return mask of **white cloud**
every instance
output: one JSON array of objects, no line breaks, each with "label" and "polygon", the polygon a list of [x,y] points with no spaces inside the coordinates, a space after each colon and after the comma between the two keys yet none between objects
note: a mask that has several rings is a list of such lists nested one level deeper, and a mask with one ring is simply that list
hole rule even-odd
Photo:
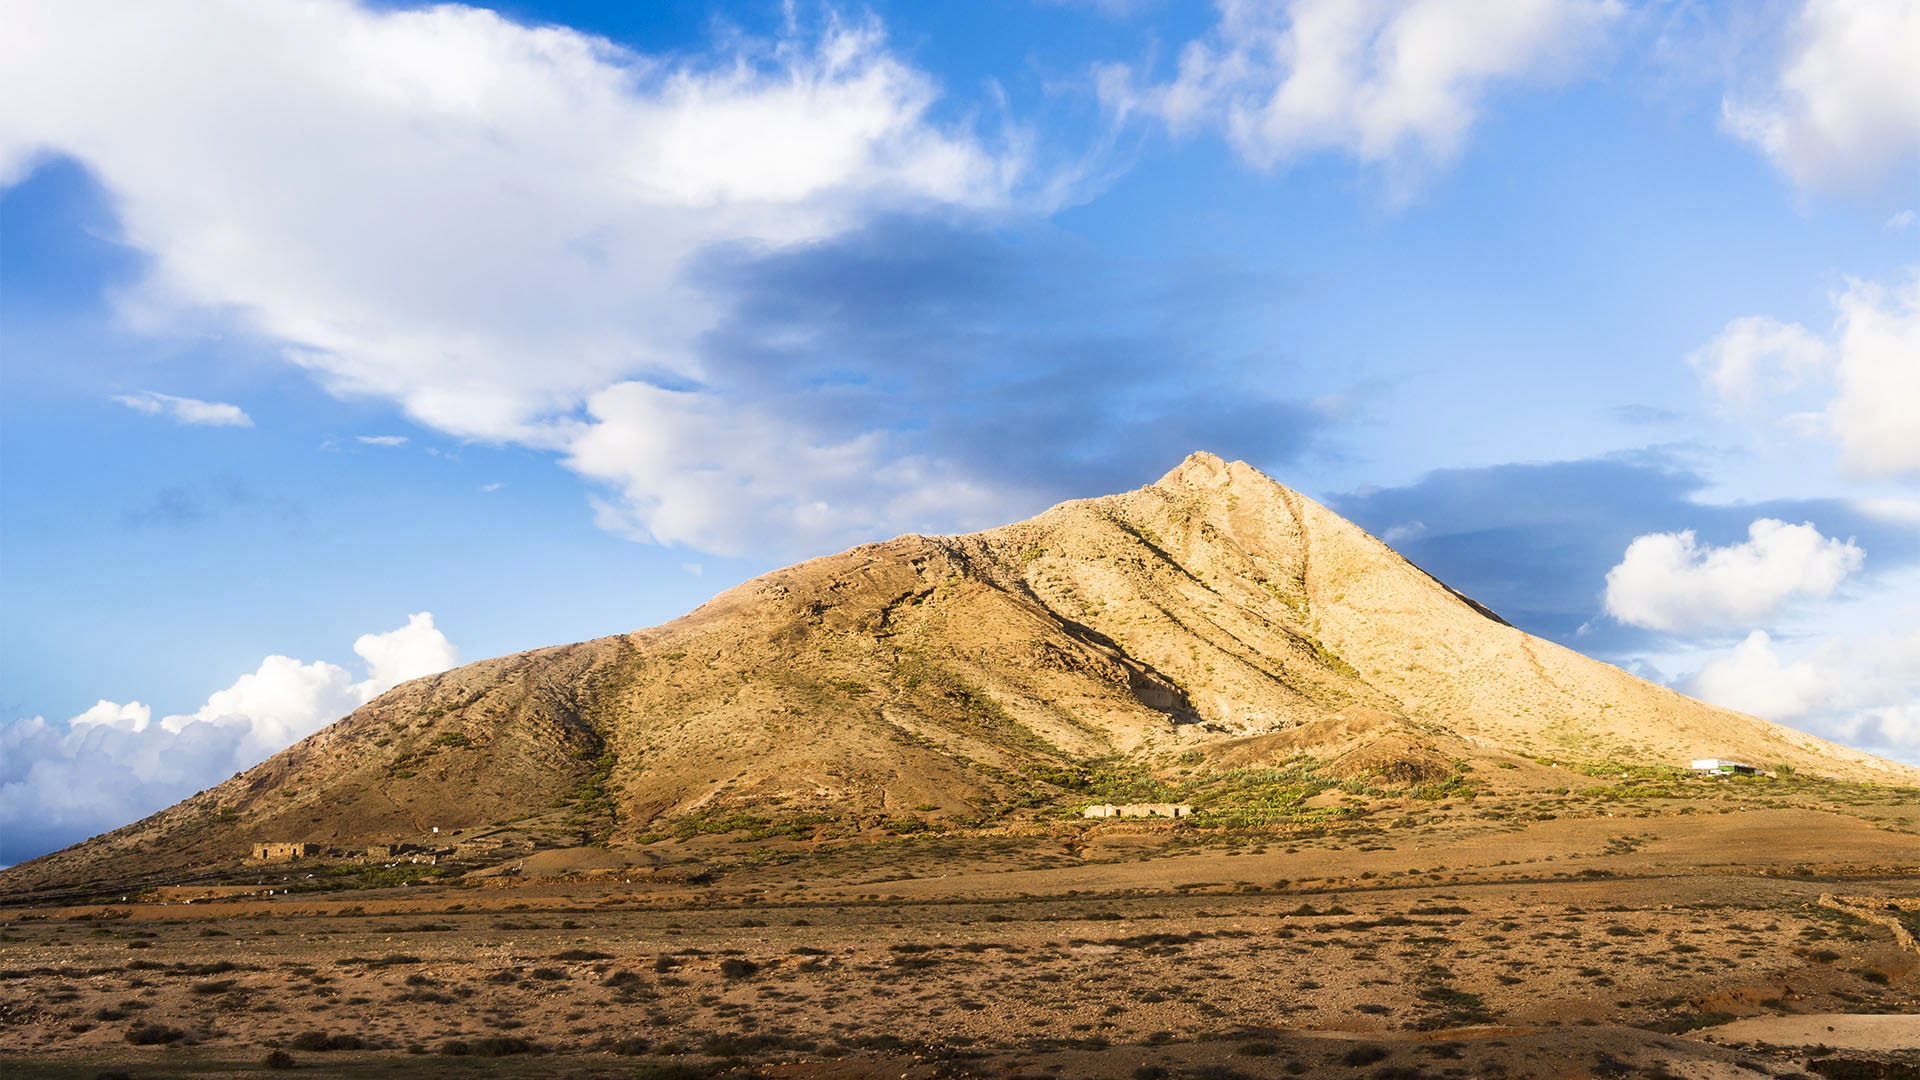
[{"label": "white cloud", "polygon": [[639,382],[624,382],[596,394],[587,405],[593,421],[573,440],[567,466],[612,488],[619,498],[597,503],[598,524],[617,535],[727,554],[743,554],[750,542],[813,550],[847,535],[873,537],[902,522],[937,520],[976,528],[992,523],[998,495],[930,460],[899,452],[883,434],[871,433],[831,443],[814,443],[763,407],[743,407],[707,393],[667,390]]},{"label": "white cloud", "polygon": [[1915,57],[1920,55],[1920,6],[1909,0],[1807,0],[1790,34],[1782,65],[1766,87],[1750,95],[1729,95],[1723,102],[1723,118],[1729,132],[1758,146],[1796,183],[1806,187],[1858,191],[1883,180],[1920,156],[1920,78],[1915,78]]},{"label": "white cloud", "polygon": [[1836,299],[1839,314],[1834,378],[1837,392],[1826,413],[1827,426],[1843,447],[1843,463],[1859,472],[1877,474],[1920,474],[1920,422],[1916,422],[1916,403],[1920,403],[1920,271],[1902,286],[1890,289],[1872,283],[1854,282]]},{"label": "white cloud", "polygon": [[1909,759],[1920,750],[1920,626],[1901,632],[1856,637],[1836,636],[1824,638],[1795,658],[1783,658],[1769,634],[1756,630],[1734,649],[1712,659],[1682,685],[1686,692],[1707,701]]},{"label": "white cloud", "polygon": [[345,668],[321,660],[307,663],[276,654],[213,695],[195,712],[169,716],[155,723],[149,705],[103,701],[70,720],[64,729],[35,716],[0,727],[0,835],[10,835],[7,857],[23,857],[16,845],[64,843],[135,820],[253,765],[337,719],[403,681],[444,670],[458,663],[458,651],[436,627],[431,613],[417,613],[398,630],[361,636],[352,646],[367,667],[367,677],[356,682]]},{"label": "white cloud", "polygon": [[399,447],[407,445],[409,441],[408,436],[390,435],[371,436],[362,435],[355,437],[357,441],[363,444],[384,447]]},{"label": "white cloud", "polygon": [[367,685],[369,698],[405,681],[446,670],[458,664],[459,652],[435,626],[431,612],[411,614],[406,626],[385,633],[361,635],[354,643],[354,652],[365,662],[368,673]]},{"label": "white cloud", "polygon": [[135,733],[146,730],[151,720],[151,708],[137,702],[122,705],[102,700],[82,713],[70,719],[69,726],[76,729],[89,726],[98,726]]},{"label": "white cloud", "polygon": [[1884,228],[1889,231],[1903,231],[1914,226],[1920,220],[1920,216],[1913,209],[1906,209],[1893,213],[1884,224]]},{"label": "white cloud", "polygon": [[479,490],[483,493],[491,493],[501,489],[503,485],[501,482],[491,482],[481,486]]},{"label": "white cloud", "polygon": [[1829,677],[1810,662],[1784,663],[1776,653],[1769,633],[1754,629],[1742,643],[1706,665],[1683,685],[1689,694],[1712,703],[1784,723],[1803,719],[1829,692]]},{"label": "white cloud", "polygon": [[133,394],[114,396],[114,400],[135,410],[150,415],[165,415],[183,424],[203,426],[226,426],[253,427],[253,421],[240,407],[227,403],[211,402],[148,391],[140,391]]},{"label": "white cloud", "polygon": [[1416,539],[1427,532],[1427,527],[1422,521],[1414,520],[1390,526],[1382,535],[1381,539],[1389,545],[1397,544],[1409,540]]},{"label": "white cloud", "polygon": [[1812,524],[1793,525],[1765,517],[1751,523],[1747,542],[1718,548],[1699,545],[1693,531],[1642,535],[1630,543],[1620,563],[1607,572],[1604,604],[1606,612],[1623,623],[1671,633],[1689,633],[1765,623],[1796,601],[1825,599],[1864,561],[1864,552],[1852,542],[1823,537]]},{"label": "white cloud", "polygon": [[1716,337],[1686,358],[1722,399],[1745,407],[1762,393],[1777,393],[1794,389],[1827,366],[1827,344],[1804,327],[1765,316],[1749,316],[1733,319]]},{"label": "white cloud", "polygon": [[1112,108],[1157,114],[1177,135],[1202,127],[1221,127],[1243,160],[1268,170],[1314,152],[1332,150],[1403,172],[1447,164],[1457,155],[1486,95],[1496,83],[1562,78],[1622,10],[1611,0],[1301,0],[1219,0],[1220,23],[1209,35],[1183,48],[1172,84],[1138,89],[1127,71],[1109,66],[1099,72],[1102,95]]},{"label": "white cloud", "polygon": [[1830,299],[1837,315],[1832,332],[1824,338],[1801,326],[1758,315],[1738,318],[1688,359],[1721,399],[1743,407],[1812,383],[1829,395],[1819,411],[1790,413],[1782,418],[1792,430],[1824,434],[1839,443],[1844,468],[1861,475],[1920,475],[1920,424],[1914,420],[1914,402],[1920,402],[1920,269],[1915,269],[1906,281],[1893,287],[1853,279]]},{"label": "white cloud", "polygon": [[[832,238],[890,213],[938,207],[997,212],[1020,201],[1024,139],[1014,133],[991,147],[965,123],[935,124],[933,82],[891,55],[876,22],[834,20],[818,35],[762,42],[735,36],[710,56],[647,57],[563,27],[523,27],[490,11],[454,5],[374,9],[346,0],[283,4],[233,0],[71,1],[0,9],[0,98],[36,104],[0,113],[0,181],[20,178],[42,155],[69,155],[88,167],[113,198],[127,243],[150,255],[151,272],[132,304],[146,310],[212,310],[273,341],[333,391],[394,399],[418,422],[451,434],[594,457],[577,446],[617,419],[579,419],[586,401],[632,379],[700,386],[703,374],[693,346],[725,302],[683,279],[693,257],[721,246],[765,251]],[[596,478],[646,497],[615,508],[636,535],[746,542],[736,530],[753,517],[718,507],[673,455],[649,458],[644,476],[600,459]],[[803,470],[782,474],[797,503],[830,502],[858,521],[883,517],[896,492],[869,503],[853,489],[816,490]],[[763,483],[757,476],[724,476],[728,491]],[[765,440],[793,444],[806,434],[768,430]],[[778,430],[793,426],[775,411],[759,421]]]},{"label": "white cloud", "polygon": [[1920,531],[1920,500],[1896,497],[1882,497],[1856,500],[1855,504],[1862,512],[1883,521]]}]

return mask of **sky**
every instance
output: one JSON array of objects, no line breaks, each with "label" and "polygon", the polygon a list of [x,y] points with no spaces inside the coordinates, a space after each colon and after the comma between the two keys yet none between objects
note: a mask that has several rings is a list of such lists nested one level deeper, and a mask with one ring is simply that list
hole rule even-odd
[{"label": "sky", "polygon": [[256,762],[399,682],[473,659],[652,626],[768,568],[903,532],[966,532],[1152,481],[1194,449],[1245,460],[1350,518],[1523,628],[1699,697],[1920,764],[1920,67],[1920,7],[1905,0],[981,0],[966,4],[519,2],[490,7],[328,0],[0,1],[0,770],[0,864],[34,856],[154,811]]}]

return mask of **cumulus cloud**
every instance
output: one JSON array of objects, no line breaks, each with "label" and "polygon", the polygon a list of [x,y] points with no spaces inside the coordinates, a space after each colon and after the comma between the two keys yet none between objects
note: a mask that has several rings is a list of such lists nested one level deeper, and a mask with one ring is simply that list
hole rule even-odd
[{"label": "cumulus cloud", "polygon": [[[397,8],[331,0],[297,4],[172,0],[133,5],[80,0],[8,6],[0,16],[0,96],[36,105],[0,115],[0,183],[55,155],[79,160],[113,198],[126,243],[150,257],[138,307],[211,310],[272,341],[335,392],[394,399],[418,422],[452,434],[553,450],[592,467],[621,503],[607,517],[634,535],[743,542],[701,486],[741,458],[707,458],[693,471],[668,454],[616,466],[605,447],[648,440],[646,432],[605,431],[641,414],[688,433],[712,428],[699,394],[652,395],[652,386],[701,387],[706,374],[694,345],[724,301],[684,280],[690,259],[720,244],[771,252],[840,235],[882,214],[930,209],[997,212],[1020,203],[1028,169],[1019,133],[987,139],[966,121],[935,122],[933,81],[891,54],[877,22],[830,19],[822,29],[767,42],[734,35],[709,55],[646,56],[562,27],[520,25],[491,11],[451,4]],[[877,475],[899,464],[887,439],[815,438],[771,409],[756,418],[758,446],[791,447],[804,457],[858,458]],[[867,502],[832,474],[820,489],[796,469],[777,478],[801,510],[821,503],[868,520],[937,494],[884,490]],[[775,479],[724,474],[722,488],[772,487]],[[940,465],[908,465],[939,477]]]},{"label": "cumulus cloud", "polygon": [[1831,332],[1823,337],[1802,326],[1762,316],[1739,317],[1688,359],[1719,398],[1744,408],[1807,387],[1825,396],[1824,406],[1812,412],[1791,412],[1784,418],[1793,429],[1822,433],[1839,444],[1844,468],[1861,475],[1920,475],[1920,423],[1914,422],[1913,403],[1920,400],[1920,270],[1914,270],[1906,281],[1890,287],[1872,281],[1852,280],[1831,298],[1836,317]]},{"label": "cumulus cloud", "polygon": [[353,649],[366,665],[368,678],[362,686],[369,699],[403,682],[449,669],[459,663],[459,651],[435,626],[431,612],[411,614],[406,625],[393,631],[363,634],[354,642]]},{"label": "cumulus cloud", "polygon": [[1713,703],[1834,737],[1853,745],[1873,748],[1910,760],[1920,751],[1920,623],[1903,632],[1853,637],[1832,636],[1821,639],[1796,656],[1783,656],[1773,637],[1757,629],[1735,647],[1709,661],[1681,685],[1687,693]]},{"label": "cumulus cloud", "polygon": [[1860,472],[1876,474],[1920,474],[1920,423],[1916,423],[1913,404],[1920,401],[1920,271],[1906,282],[1891,289],[1869,282],[1853,282],[1837,299],[1838,317],[1833,376],[1836,393],[1825,414],[1827,427],[1843,448],[1843,463]]},{"label": "cumulus cloud", "polygon": [[1729,132],[1760,147],[1797,185],[1834,190],[1863,190],[1920,158],[1920,80],[1914,77],[1914,56],[1920,56],[1920,7],[1907,0],[1807,0],[1793,27],[1780,66],[1761,89],[1725,97],[1722,116]]},{"label": "cumulus cloud", "polygon": [[748,406],[711,394],[672,390],[628,381],[596,394],[587,405],[594,422],[573,442],[567,465],[583,475],[605,483],[618,497],[596,502],[598,524],[614,534],[728,554],[742,554],[762,529],[774,529],[784,544],[816,547],[836,536],[882,533],[890,523],[927,520],[988,524],[997,495],[936,461],[895,452],[882,432],[860,433],[832,441],[817,441],[769,408]]},{"label": "cumulus cloud", "polygon": [[17,861],[140,818],[253,765],[405,681],[447,669],[458,663],[458,651],[435,626],[431,613],[417,613],[397,630],[363,635],[352,645],[368,673],[359,681],[337,664],[271,655],[228,687],[213,693],[197,711],[154,719],[148,704],[102,701],[60,726],[34,716],[0,727],[0,861]]},{"label": "cumulus cloud", "polygon": [[1220,21],[1212,32],[1182,49],[1175,80],[1162,86],[1138,87],[1124,67],[1100,70],[1100,91],[1111,108],[1158,115],[1176,135],[1201,128],[1221,127],[1238,154],[1256,168],[1271,169],[1317,151],[1335,151],[1404,172],[1448,163],[1457,155],[1487,95],[1497,84],[1560,77],[1597,41],[1622,8],[1609,0],[1219,0]]},{"label": "cumulus cloud", "polygon": [[239,407],[228,403],[210,402],[149,391],[140,391],[132,394],[114,396],[114,400],[137,411],[151,415],[163,415],[186,425],[253,427],[252,419]]},{"label": "cumulus cloud", "polygon": [[1825,599],[1864,561],[1864,551],[1852,542],[1823,537],[1812,524],[1793,525],[1764,517],[1751,523],[1747,542],[1718,547],[1698,544],[1694,531],[1643,535],[1630,542],[1619,564],[1606,574],[1604,610],[1623,623],[1663,632],[1688,633],[1752,625],[1770,620],[1795,601]]}]

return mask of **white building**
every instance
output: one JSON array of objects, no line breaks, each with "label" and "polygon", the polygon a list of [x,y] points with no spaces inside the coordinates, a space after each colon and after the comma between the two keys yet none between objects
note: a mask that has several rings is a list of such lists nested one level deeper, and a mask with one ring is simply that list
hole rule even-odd
[{"label": "white building", "polygon": [[1187,804],[1105,804],[1087,807],[1082,814],[1087,818],[1137,817],[1160,817],[1179,818],[1189,816],[1193,808]]}]

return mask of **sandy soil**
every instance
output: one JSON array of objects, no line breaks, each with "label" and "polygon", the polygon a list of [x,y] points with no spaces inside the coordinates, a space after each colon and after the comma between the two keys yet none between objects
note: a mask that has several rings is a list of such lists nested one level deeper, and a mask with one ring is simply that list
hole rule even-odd
[{"label": "sandy soil", "polygon": [[1825,1046],[1837,1049],[1893,1052],[1920,1049],[1920,1014],[1886,1015],[1814,1014],[1791,1016],[1767,1016],[1743,1018],[1697,1034],[1706,1041],[1729,1045],[1765,1043],[1801,1047]]},{"label": "sandy soil", "polygon": [[[553,853],[560,878],[232,899],[5,909],[0,1034],[6,1076],[250,1075],[277,1049],[312,1076],[606,1076],[1579,1077],[1913,1076],[1920,1067],[1920,957],[1883,926],[1820,902],[1837,892],[1878,913],[1920,897],[1914,806],[1756,808],[1683,815],[1624,804],[1596,815],[1516,822],[1488,806],[1425,809],[1395,826],[1307,836],[1136,823],[1023,836],[915,838],[822,850],[708,838],[601,857]],[[260,885],[299,886],[298,871],[260,872]]]}]

